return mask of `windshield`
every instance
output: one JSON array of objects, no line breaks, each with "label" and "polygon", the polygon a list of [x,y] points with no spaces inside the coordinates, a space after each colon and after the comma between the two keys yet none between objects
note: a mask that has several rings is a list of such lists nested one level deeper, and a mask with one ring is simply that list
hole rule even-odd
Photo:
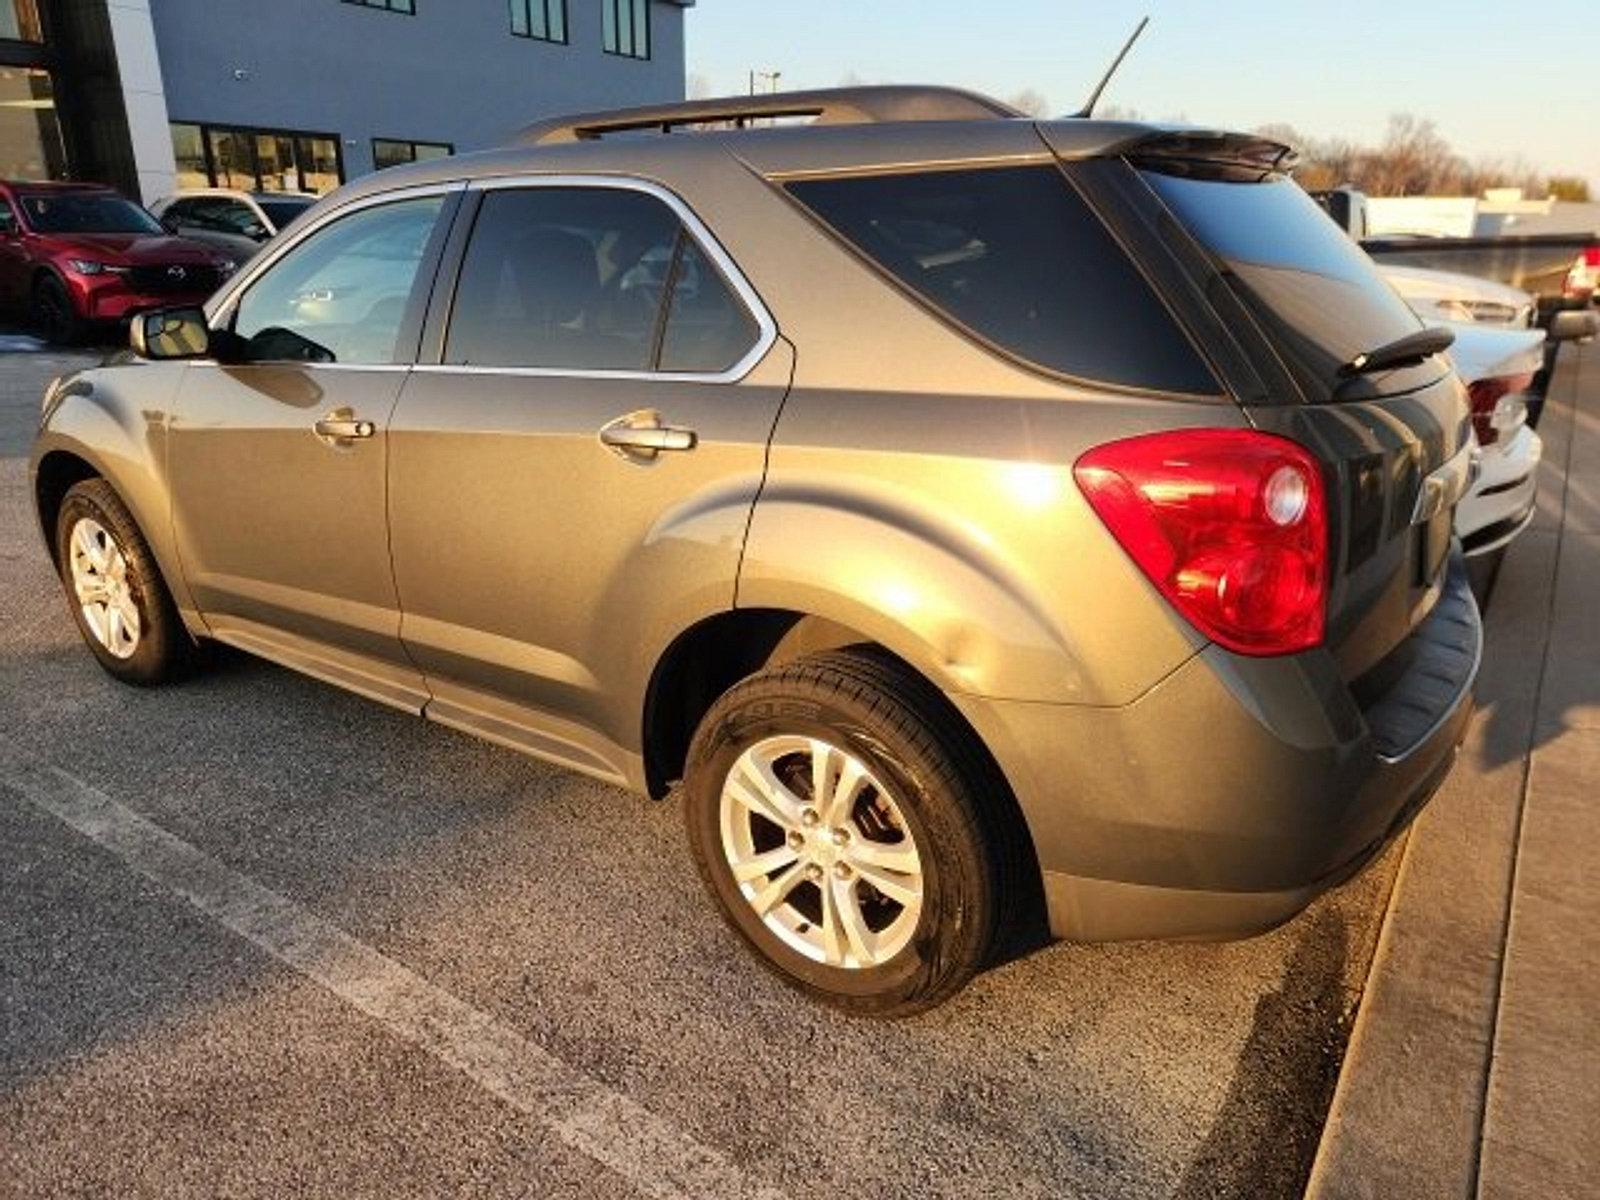
[{"label": "windshield", "polygon": [[316,202],[310,199],[294,199],[281,198],[258,201],[260,207],[273,226],[280,231]]},{"label": "windshield", "polygon": [[23,194],[18,198],[31,228],[39,233],[105,233],[160,234],[164,231],[158,222],[141,207],[119,196],[107,193],[62,193],[58,194]]},{"label": "windshield", "polygon": [[1295,182],[1283,178],[1262,182],[1237,182],[1177,176],[1146,168],[1141,174],[1192,235],[1217,258],[1259,320],[1270,330],[1280,350],[1316,382],[1333,387],[1341,365],[1418,330],[1422,324],[1398,294],[1378,274],[1370,258],[1328,218]]}]

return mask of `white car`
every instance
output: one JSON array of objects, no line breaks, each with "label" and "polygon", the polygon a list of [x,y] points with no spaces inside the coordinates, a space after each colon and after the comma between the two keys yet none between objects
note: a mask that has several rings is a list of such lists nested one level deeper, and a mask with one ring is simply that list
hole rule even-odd
[{"label": "white car", "polygon": [[1431,324],[1473,323],[1513,329],[1532,328],[1537,314],[1536,300],[1531,294],[1508,285],[1466,274],[1378,263],[1379,273],[1394,287],[1421,318]]},{"label": "white car", "polygon": [[315,203],[319,197],[310,194],[290,192],[254,192],[217,188],[186,190],[158,200],[149,209],[172,232],[184,237],[204,242],[226,253],[237,265],[241,265],[259,251],[260,247]]},{"label": "white car", "polygon": [[1545,337],[1540,330],[1499,329],[1475,323],[1429,322],[1447,326],[1457,337],[1449,352],[1459,374],[1468,387],[1474,428],[1481,450],[1479,476],[1457,507],[1455,525],[1468,557],[1487,554],[1503,548],[1525,528],[1534,515],[1537,469],[1542,453],[1542,441],[1528,423],[1528,391],[1544,363]]}]

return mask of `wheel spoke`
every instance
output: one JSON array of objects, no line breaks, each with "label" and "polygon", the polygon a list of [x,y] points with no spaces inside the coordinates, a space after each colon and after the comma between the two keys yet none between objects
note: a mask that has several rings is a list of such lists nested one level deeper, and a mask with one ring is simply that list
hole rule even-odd
[{"label": "wheel spoke", "polygon": [[852,756],[846,755],[823,742],[813,741],[813,801],[817,806],[822,823],[829,825],[841,825],[847,821],[868,779],[865,766]]},{"label": "wheel spoke", "polygon": [[104,574],[106,559],[104,549],[100,543],[96,528],[88,521],[82,521],[76,526],[75,539],[89,567],[98,573]]},{"label": "wheel spoke", "polygon": [[[821,888],[822,904],[821,939],[824,959],[830,966],[844,966],[847,950],[846,916],[842,910],[837,879],[828,879]],[[853,908],[853,901],[844,897],[844,906]]]},{"label": "wheel spoke", "polygon": [[861,911],[854,881],[834,878],[829,888],[832,904],[843,932],[850,954],[859,966],[869,966],[875,961],[871,944],[873,936]]},{"label": "wheel spoke", "polygon": [[130,596],[125,594],[118,602],[117,607],[124,627],[128,633],[130,640],[138,637],[140,630],[140,620],[136,605]]},{"label": "wheel spoke", "polygon": [[735,878],[739,883],[744,883],[767,876],[794,862],[798,857],[798,852],[786,843],[772,849],[730,863]]},{"label": "wheel spoke", "polygon": [[854,862],[856,869],[863,880],[870,884],[886,897],[907,907],[920,902],[921,882],[919,875],[893,872],[865,863]]},{"label": "wheel spoke", "polygon": [[905,875],[917,875],[920,871],[920,861],[914,845],[909,839],[890,843],[859,837],[852,841],[846,851],[846,859],[859,870],[874,868]]},{"label": "wheel spoke", "polygon": [[800,815],[805,805],[776,775],[770,762],[742,756],[729,776],[725,786],[728,794],[746,808],[786,830],[801,828]]},{"label": "wheel spoke", "polygon": [[760,916],[765,917],[783,901],[787,898],[790,893],[805,878],[803,864],[797,861],[793,865],[772,880],[754,896],[750,898],[751,905]]}]

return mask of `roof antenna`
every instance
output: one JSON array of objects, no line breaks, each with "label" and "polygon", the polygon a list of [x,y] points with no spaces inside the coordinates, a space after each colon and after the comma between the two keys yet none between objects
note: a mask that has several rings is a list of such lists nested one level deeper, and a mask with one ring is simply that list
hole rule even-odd
[{"label": "roof antenna", "polygon": [[1149,17],[1145,16],[1140,21],[1082,108],[1076,112],[1070,114],[1070,118],[1091,118],[1094,108],[1108,84],[1135,43],[1149,23]]}]

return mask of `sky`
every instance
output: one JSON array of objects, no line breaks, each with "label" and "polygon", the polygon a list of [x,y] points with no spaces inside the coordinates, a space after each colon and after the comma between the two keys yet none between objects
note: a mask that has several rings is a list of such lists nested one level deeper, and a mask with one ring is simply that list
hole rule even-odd
[{"label": "sky", "polygon": [[1141,0],[700,0],[686,13],[688,74],[715,95],[747,91],[749,70],[780,71],[782,89],[835,86],[844,82],[935,83],[970,87],[1006,98],[1029,88],[1044,95],[1053,114],[1077,109],[1142,14],[1153,20],[1101,101],[1151,117],[1242,128],[1285,122],[1306,135],[1377,144],[1392,113],[1407,112],[1432,120],[1458,153],[1474,159],[1521,160],[1542,174],[1579,174],[1600,199],[1600,0]]}]

